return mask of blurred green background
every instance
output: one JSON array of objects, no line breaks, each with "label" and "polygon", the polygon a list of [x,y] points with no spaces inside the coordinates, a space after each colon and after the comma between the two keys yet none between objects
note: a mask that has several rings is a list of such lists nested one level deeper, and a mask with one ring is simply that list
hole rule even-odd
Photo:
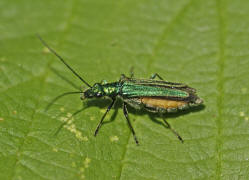
[{"label": "blurred green background", "polygon": [[[31,179],[51,180],[56,179],[74,180],[95,179],[105,180],[116,179],[146,179],[151,180],[174,179],[249,179],[249,80],[249,0],[215,0],[206,1],[192,0],[146,0],[67,0],[63,1],[55,0],[32,1],[28,0],[0,0],[0,179],[24,180]],[[186,83],[198,90],[198,95],[205,100],[205,108],[198,111],[165,116],[170,124],[179,132],[186,142],[182,145],[171,132],[153,121],[145,111],[136,111],[129,107],[131,120],[141,145],[136,146],[123,115],[120,100],[104,121],[106,122],[95,139],[93,135],[95,129],[110,101],[106,99],[81,102],[78,95],[72,95],[59,100],[48,112],[44,112],[46,105],[58,94],[68,91],[74,91],[73,87],[58,75],[61,75],[78,86],[83,84],[42,45],[34,34],[40,34],[75,70],[91,84],[105,79],[110,82],[118,80],[121,73],[129,74],[130,67],[134,67],[136,78],[148,78],[151,74],[156,72],[169,81]],[[56,138],[52,135],[65,118],[83,106],[86,110],[74,117],[73,123],[62,129]]]}]

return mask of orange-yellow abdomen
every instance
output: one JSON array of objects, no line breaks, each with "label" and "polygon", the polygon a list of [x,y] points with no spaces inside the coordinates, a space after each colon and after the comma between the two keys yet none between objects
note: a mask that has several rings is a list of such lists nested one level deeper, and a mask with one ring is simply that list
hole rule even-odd
[{"label": "orange-yellow abdomen", "polygon": [[141,97],[141,102],[147,106],[151,107],[160,108],[166,109],[177,108],[187,105],[187,102],[181,101],[177,101],[164,99],[160,98],[146,97]]}]

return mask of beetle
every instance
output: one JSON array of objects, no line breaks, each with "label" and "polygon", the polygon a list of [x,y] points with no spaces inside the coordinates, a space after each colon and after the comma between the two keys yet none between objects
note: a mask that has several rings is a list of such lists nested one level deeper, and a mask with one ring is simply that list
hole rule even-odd
[{"label": "beetle", "polygon": [[[127,121],[129,127],[133,135],[135,141],[138,146],[139,142],[136,135],[136,134],[129,119],[128,115],[127,104],[136,109],[144,109],[151,112],[156,113],[177,112],[178,110],[182,110],[187,109],[194,106],[198,106],[202,104],[203,100],[196,95],[196,90],[183,83],[179,83],[164,81],[160,75],[156,73],[152,75],[149,79],[137,79],[133,77],[133,72],[129,78],[122,73],[120,80],[116,82],[108,83],[105,80],[100,83],[96,83],[92,86],[83,79],[74,69],[70,67],[60,55],[55,51],[38,35],[37,35],[43,45],[49,49],[66,67],[88,87],[85,91],[75,92],[68,92],[61,95],[55,98],[52,102],[65,95],[79,93],[81,94],[81,98],[82,100],[94,98],[109,97],[112,101],[110,105],[109,105],[97,126],[94,135],[95,137],[98,133],[100,128],[101,127],[106,116],[118,98],[121,98],[123,102],[123,113]],[[165,126],[166,124],[178,138],[182,142],[184,142],[182,138],[175,130],[171,128],[170,124],[164,119]],[[62,124],[59,129],[63,127],[66,124]],[[158,77],[158,80],[154,79]]]}]

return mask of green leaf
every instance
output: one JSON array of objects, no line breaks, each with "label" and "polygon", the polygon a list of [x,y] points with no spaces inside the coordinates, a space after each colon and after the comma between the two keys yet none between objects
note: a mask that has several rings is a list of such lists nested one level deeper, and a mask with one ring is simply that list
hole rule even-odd
[{"label": "green leaf", "polygon": [[[59,1],[1,0],[0,6],[0,179],[14,179],[19,180],[36,179],[83,179],[158,179],[249,179],[249,109],[249,0],[236,1],[228,0],[205,1],[191,0],[165,1],[121,0],[97,1],[83,0]],[[117,81],[122,73],[129,74],[130,68],[134,66],[135,78],[148,78],[151,74],[156,72],[169,81],[185,83],[197,89],[199,95],[204,101],[205,107],[181,113],[165,115],[169,123],[186,140],[183,144],[167,129],[153,121],[150,116],[159,120],[161,116],[149,114],[145,111],[136,111],[129,107],[129,115],[141,146],[136,145],[122,112],[121,99],[110,112],[96,139],[93,135],[95,129],[110,101],[106,99],[86,100],[83,104],[78,95],[71,95],[58,100],[47,112],[43,111],[52,99],[63,92],[76,90],[67,80],[79,87],[83,84],[53,55],[47,51],[35,35],[37,32],[90,84],[106,79],[109,82]],[[83,107],[83,112],[75,116],[73,122],[61,130],[57,136],[53,135],[64,119]]]}]

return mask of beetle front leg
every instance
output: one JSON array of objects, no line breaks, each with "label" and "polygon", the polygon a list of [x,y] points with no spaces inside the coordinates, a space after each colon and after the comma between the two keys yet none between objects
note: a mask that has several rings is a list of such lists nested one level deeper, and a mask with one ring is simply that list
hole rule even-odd
[{"label": "beetle front leg", "polygon": [[155,73],[151,75],[150,79],[155,79],[157,76],[160,80],[164,80],[163,79],[159,74]]},{"label": "beetle front leg", "polygon": [[95,131],[94,136],[96,136],[99,130],[103,123],[103,121],[105,117],[112,107],[116,100],[116,98],[114,98],[112,102],[108,107],[105,113],[102,117]]}]

